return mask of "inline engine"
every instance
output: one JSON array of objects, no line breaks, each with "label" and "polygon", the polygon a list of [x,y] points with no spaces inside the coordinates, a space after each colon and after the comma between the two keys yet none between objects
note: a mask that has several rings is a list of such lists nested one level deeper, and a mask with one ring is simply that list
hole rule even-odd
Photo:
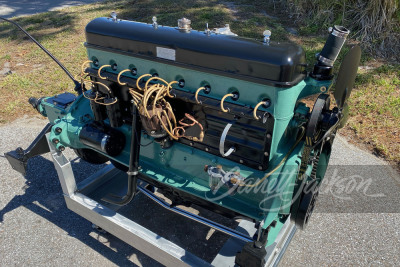
[{"label": "inline engine", "polygon": [[[128,203],[136,194],[137,179],[141,180],[158,189],[176,205],[196,204],[230,217],[247,218],[259,224],[257,242],[265,247],[270,229],[289,216],[302,229],[307,222],[318,194],[317,189],[323,178],[328,164],[335,133],[346,121],[348,107],[346,103],[354,83],[361,52],[358,46],[352,47],[344,58],[338,74],[334,93],[330,92],[334,80],[333,65],[350,31],[341,26],[334,26],[323,49],[318,55],[313,70],[308,73],[304,50],[299,45],[270,42],[271,31],[265,31],[263,40],[255,40],[239,37],[230,30],[229,25],[219,29],[200,31],[191,29],[190,20],[183,18],[178,21],[178,28],[159,25],[155,17],[150,24],[119,19],[113,13],[111,18],[96,18],[86,26],[86,47],[88,57],[75,81],[77,94],[65,93],[51,97],[31,98],[30,102],[39,112],[50,120],[50,124],[38,138],[49,132],[49,139],[60,153],[67,147],[73,148],[81,158],[91,163],[99,164],[111,161],[114,166],[128,174],[128,190],[125,196],[108,195],[103,201],[121,205]],[[5,154],[13,167],[24,173],[27,158],[45,151],[36,151],[20,149]],[[314,96],[313,108],[306,105],[302,100]],[[237,257],[238,264],[247,259],[251,252]],[[258,250],[248,246],[247,251]],[[304,190],[312,187],[316,190]]]}]

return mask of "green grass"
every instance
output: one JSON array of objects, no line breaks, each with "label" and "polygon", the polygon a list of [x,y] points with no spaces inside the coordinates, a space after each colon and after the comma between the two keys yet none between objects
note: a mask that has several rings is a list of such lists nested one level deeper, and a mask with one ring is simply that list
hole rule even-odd
[{"label": "green grass", "polygon": [[[243,37],[261,39],[264,29],[271,29],[273,41],[294,42],[300,44],[305,50],[310,71],[315,60],[315,54],[320,52],[326,39],[326,30],[324,35],[319,34],[326,25],[317,24],[297,23],[285,13],[274,7],[272,2],[261,1],[239,0],[230,2],[197,0],[191,0],[178,2],[170,0],[144,0],[140,1],[123,0],[119,1],[110,1],[81,6],[15,19],[60,60],[74,75],[80,72],[80,65],[86,58],[84,30],[87,23],[96,17],[109,16],[111,11],[116,11],[119,18],[151,23],[152,16],[157,16],[158,24],[175,26],[178,19],[184,16],[192,20],[192,28],[203,31],[207,22],[210,28],[221,27],[229,23],[232,31]],[[374,66],[369,70],[360,70],[350,102],[351,117],[346,128],[342,131],[358,143],[365,143],[375,152],[394,162],[400,163],[400,108],[400,65],[390,64],[381,60],[376,61],[369,53],[363,53],[361,66]],[[0,70],[6,62],[10,63],[13,74],[0,78],[0,99],[3,105],[0,111],[0,123],[5,123],[25,114],[35,114],[34,110],[27,104],[27,98],[32,97],[50,96],[65,91],[72,91],[73,84],[57,65],[19,31],[9,24],[0,23]],[[336,72],[345,53],[350,49],[347,44],[334,67]],[[287,34],[287,27],[295,28],[300,35]]]},{"label": "green grass", "polygon": [[353,131],[359,139],[368,144],[378,154],[393,162],[400,163],[400,65],[395,65],[385,64],[371,70],[361,70],[356,80],[355,88],[350,99],[350,117],[347,128]]}]

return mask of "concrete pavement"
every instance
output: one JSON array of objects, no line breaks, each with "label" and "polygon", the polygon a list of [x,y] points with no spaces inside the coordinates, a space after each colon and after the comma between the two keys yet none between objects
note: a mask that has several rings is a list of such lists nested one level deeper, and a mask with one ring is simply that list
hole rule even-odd
[{"label": "concrete pavement", "polygon": [[[343,138],[338,138],[335,143],[327,176],[329,181],[337,168],[341,177],[350,172],[362,174],[365,179],[374,179],[366,190],[367,183],[363,183],[356,192],[348,192],[348,183],[342,191],[343,182],[333,190],[331,184],[323,185],[321,198],[306,230],[297,232],[281,262],[281,266],[362,266],[367,265],[398,266],[400,262],[399,254],[400,244],[399,181],[400,177],[380,160],[373,156],[350,145]],[[91,223],[66,208],[58,179],[49,155],[45,155],[31,160],[26,178],[12,170],[5,158],[0,157],[0,266],[32,265],[57,266],[69,266],[73,265],[88,266],[158,266],[158,263],[111,235],[99,233],[91,228]],[[210,229],[165,210],[139,194],[134,204],[136,208],[126,207],[120,211],[136,221],[206,260],[211,260],[227,239],[225,235],[215,232],[210,236]],[[0,155],[19,146],[26,147],[46,123],[45,119],[25,118],[0,127]],[[79,181],[100,168],[81,161],[75,160],[72,166]],[[221,217],[215,217],[219,222],[234,227],[235,224]],[[71,151],[67,151],[67,156],[72,159],[76,155]],[[368,195],[365,201],[356,201],[364,195]],[[200,211],[202,215],[207,216],[207,211]],[[346,199],[350,193],[351,200]]]}]

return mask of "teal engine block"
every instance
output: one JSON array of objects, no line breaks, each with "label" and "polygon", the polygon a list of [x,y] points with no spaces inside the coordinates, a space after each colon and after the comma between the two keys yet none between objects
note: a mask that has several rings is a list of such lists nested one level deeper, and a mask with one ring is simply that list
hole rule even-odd
[{"label": "teal engine block", "polygon": [[[318,193],[317,189],[323,178],[328,164],[335,133],[346,122],[347,108],[346,101],[353,86],[360,54],[359,47],[352,48],[344,60],[336,82],[335,105],[330,103],[333,80],[333,65],[350,31],[340,26],[333,27],[324,48],[317,56],[316,64],[311,72],[306,71],[305,53],[299,45],[270,42],[267,31],[262,42],[235,36],[228,27],[222,29],[199,31],[191,29],[189,19],[180,19],[177,27],[172,27],[121,20],[114,18],[96,18],[86,26],[86,45],[88,61],[83,64],[77,94],[65,93],[51,97],[31,98],[30,103],[50,121],[50,140],[60,152],[68,147],[74,149],[82,159],[94,164],[101,164],[110,161],[115,167],[128,173],[128,191],[126,196],[112,196],[104,201],[123,205],[127,203],[135,196],[137,179],[141,180],[158,189],[176,205],[198,205],[232,218],[243,218],[256,222],[260,228],[258,240],[264,246],[274,242],[273,238],[288,217],[300,228],[306,226]],[[303,99],[312,96],[317,99],[312,109],[304,104]],[[13,151],[6,155],[11,163],[20,157]]]}]

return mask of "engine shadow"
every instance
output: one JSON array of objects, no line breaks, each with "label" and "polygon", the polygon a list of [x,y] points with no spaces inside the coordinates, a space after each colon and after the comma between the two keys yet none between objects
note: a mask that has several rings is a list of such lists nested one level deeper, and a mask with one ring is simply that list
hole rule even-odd
[{"label": "engine shadow", "polygon": [[[137,266],[133,262],[129,260],[129,257],[136,254],[139,262],[143,265],[159,266],[157,262],[146,256],[112,235],[94,231],[90,222],[68,209],[65,203],[61,188],[53,162],[43,157],[39,156],[31,159],[28,164],[25,186],[22,188],[26,191],[23,195],[17,195],[8,202],[0,212],[0,222],[5,221],[4,215],[20,207],[24,207],[52,223],[65,231],[69,236],[77,239],[118,266]],[[105,165],[92,165],[83,161],[72,161],[71,164],[78,182],[102,168]]]},{"label": "engine shadow", "polygon": [[[118,266],[132,266],[136,265],[129,259],[136,258],[143,266],[161,266],[159,263],[110,234],[93,230],[91,223],[67,208],[63,196],[60,183],[52,161],[40,156],[31,159],[28,164],[24,194],[15,196],[0,212],[0,222],[4,221],[4,215],[22,206],[26,208],[64,230],[68,235],[77,239]],[[119,209],[118,213],[132,220],[192,253],[206,261],[211,262],[229,237],[217,231],[210,230],[210,228],[167,210],[150,200],[144,194],[139,194],[131,203]],[[106,165],[93,165],[80,160],[71,161],[77,184],[102,168]],[[237,222],[199,207],[185,209],[234,229],[238,224]]]}]

